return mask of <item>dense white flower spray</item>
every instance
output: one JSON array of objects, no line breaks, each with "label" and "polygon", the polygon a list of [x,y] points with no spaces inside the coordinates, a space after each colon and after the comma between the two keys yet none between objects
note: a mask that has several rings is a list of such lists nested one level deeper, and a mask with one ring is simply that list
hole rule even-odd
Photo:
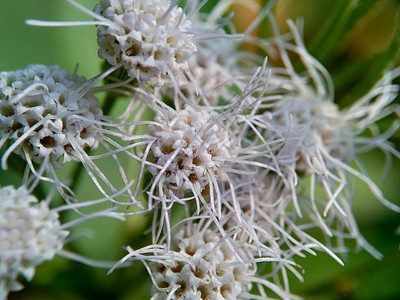
[{"label": "dense white flower spray", "polygon": [[[261,7],[258,1],[224,0],[211,3],[206,14],[203,10],[208,1],[146,0],[100,0],[92,11],[73,0],[65,0],[93,19],[89,21],[54,22],[27,20],[28,24],[42,26],[97,26],[98,57],[103,60],[103,72],[88,81],[57,66],[28,65],[25,69],[0,73],[0,130],[1,166],[4,171],[20,156],[25,167],[21,182],[29,183],[43,191],[45,182],[50,182],[66,201],[66,205],[49,208],[49,201],[36,201],[35,189],[0,187],[0,299],[22,286],[17,282],[19,274],[30,280],[37,265],[58,255],[93,266],[110,267],[110,262],[101,262],[61,249],[66,241],[66,229],[86,220],[104,216],[122,219],[147,215],[146,231],[134,240],[129,239],[128,254],[112,266],[109,272],[120,272],[119,268],[136,261],[143,263],[153,283],[151,299],[298,299],[291,293],[290,280],[292,275],[303,281],[302,267],[296,263],[297,258],[324,252],[342,265],[341,255],[348,252],[347,239],[356,240],[362,248],[379,258],[380,254],[361,235],[352,212],[352,178],[361,179],[378,200],[398,213],[400,208],[386,200],[379,188],[369,177],[358,157],[360,153],[380,148],[387,157],[400,157],[400,152],[387,141],[399,130],[398,121],[382,131],[376,123],[400,112],[393,103],[400,89],[391,81],[400,75],[400,69],[389,71],[362,97],[344,109],[335,103],[333,82],[327,70],[307,52],[297,27],[289,20],[290,33],[281,34],[271,13],[272,1]],[[259,14],[241,34],[237,32],[230,11],[233,4],[245,4]],[[80,173],[86,173],[98,196],[86,202],[76,190]],[[57,213],[66,210],[78,211],[79,217],[61,225]],[[274,37],[257,37],[253,34],[269,21]],[[70,173],[71,181],[58,179],[71,160],[77,168]],[[95,96],[96,92],[105,92],[103,106]]]},{"label": "dense white flower spray", "polygon": [[[197,106],[195,94],[191,99],[188,94],[186,99],[175,104],[183,106],[175,109],[168,106],[159,99],[149,94],[144,103],[156,113],[153,121],[138,121],[132,130],[138,130],[138,126],[145,126],[147,133],[143,135],[132,134],[133,139],[132,148],[147,146],[143,149],[135,152],[142,155],[125,154],[138,160],[142,167],[140,177],[144,178],[147,170],[152,176],[151,181],[144,186],[147,194],[149,211],[156,207],[161,209],[161,218],[156,214],[155,224],[165,225],[169,231],[170,210],[175,203],[184,204],[188,203],[188,211],[200,213],[205,206],[207,213],[218,225],[224,200],[221,197],[220,184],[227,184],[232,193],[235,193],[235,188],[231,181],[229,176],[239,173],[255,174],[259,168],[279,173],[274,164],[274,148],[280,148],[284,142],[283,137],[277,140],[260,138],[255,140],[249,137],[255,137],[259,135],[253,119],[259,109],[259,104],[270,99],[263,94],[269,83],[263,79],[266,65],[264,64],[245,85],[240,95],[232,94],[230,101],[226,105],[217,107],[211,106]],[[242,166],[253,166],[252,171],[243,171]],[[143,188],[137,186],[134,196]],[[138,101],[138,97],[133,97],[132,102]],[[159,230],[155,237],[161,235]]]}]

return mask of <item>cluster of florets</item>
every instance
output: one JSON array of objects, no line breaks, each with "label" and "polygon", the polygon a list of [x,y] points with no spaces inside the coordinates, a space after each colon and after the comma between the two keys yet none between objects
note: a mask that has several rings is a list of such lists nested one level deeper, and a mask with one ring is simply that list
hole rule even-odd
[{"label": "cluster of florets", "polygon": [[230,151],[233,146],[231,139],[225,126],[218,118],[218,116],[215,112],[209,113],[205,110],[197,111],[194,108],[189,107],[176,112],[167,112],[167,115],[163,114],[156,114],[154,121],[158,123],[157,125],[149,125],[148,130],[148,134],[156,139],[151,146],[149,158],[155,164],[148,167],[149,172],[156,177],[162,168],[164,171],[164,181],[167,189],[182,197],[187,190],[199,193],[215,178],[224,179],[225,175],[223,169],[224,159],[229,159],[232,155]]},{"label": "cluster of florets", "polygon": [[81,149],[97,147],[101,138],[100,126],[96,123],[102,115],[98,101],[95,97],[89,94],[82,95],[81,89],[84,79],[57,66],[28,65],[25,69],[0,73],[0,130],[2,137],[15,143],[11,146],[14,152],[29,160],[40,163],[47,159],[56,166],[61,157],[66,162],[70,160],[79,160],[79,153]]},{"label": "cluster of florets", "polygon": [[[291,33],[271,39],[253,39],[247,35],[269,15],[265,9],[239,42],[212,38],[230,37],[223,29],[227,23],[232,33],[236,32],[227,17],[216,27],[216,20],[227,16],[226,11],[233,1],[220,1],[211,13],[210,24],[199,12],[204,2],[186,1],[183,9],[170,0],[103,0],[90,11],[68,0],[96,20],[87,23],[97,25],[99,57],[107,61],[109,69],[89,81],[56,66],[30,65],[21,70],[0,73],[0,148],[7,146],[2,158],[3,169],[12,152],[23,156],[28,163],[23,181],[36,184],[50,181],[67,201],[67,207],[78,211],[82,207],[106,202],[112,206],[92,214],[87,219],[103,215],[123,217],[143,213],[152,214],[152,244],[136,250],[128,247],[128,253],[111,271],[128,261],[143,261],[153,281],[152,299],[265,299],[269,297],[296,298],[289,291],[288,272],[302,278],[294,257],[322,250],[342,264],[336,253],[346,252],[344,239],[354,239],[375,256],[379,255],[363,238],[352,215],[349,176],[361,178],[380,201],[396,211],[400,209],[386,200],[361,167],[357,169],[351,165],[359,151],[381,148],[385,153],[400,156],[386,141],[393,129],[381,134],[374,124],[397,110],[391,105],[399,89],[390,83],[400,72],[391,72],[374,86],[372,91],[347,109],[342,109],[334,102],[330,74],[305,50],[297,29],[290,23]],[[0,292],[18,289],[17,274],[31,278],[35,267],[60,251],[66,236],[55,212],[49,209],[47,202],[39,202],[23,188],[0,188]],[[37,173],[35,164],[57,166],[70,160],[76,161],[79,168],[86,170],[102,199],[73,204],[68,200],[77,200],[74,187],[59,179],[53,167]],[[97,90],[108,92],[105,104],[115,105],[120,94],[130,100],[121,116],[109,116],[99,108],[99,102],[92,94]],[[266,54],[271,50],[282,66],[267,66],[267,59],[244,49],[247,42],[259,45]],[[321,229],[329,243],[315,237],[315,228]],[[297,73],[291,61],[297,57],[302,73]],[[96,163],[103,158],[112,163],[114,168]],[[377,136],[357,138],[369,129]],[[195,44],[196,40],[206,38],[208,33],[211,41]],[[102,79],[106,79],[106,86],[93,88]],[[134,206],[133,210],[119,211],[120,206]],[[308,181],[311,187],[304,190],[298,187]],[[88,153],[100,145],[103,152]],[[337,248],[329,240],[334,238],[338,239]],[[131,170],[134,164],[139,172]]]},{"label": "cluster of florets", "polygon": [[[346,239],[356,239],[359,245],[376,257],[380,257],[379,253],[367,243],[360,233],[352,213],[352,191],[348,183],[350,175],[356,177],[364,182],[379,201],[396,212],[400,208],[386,200],[375,183],[363,174],[364,170],[352,167],[352,162],[359,162],[357,154],[368,149],[380,149],[387,154],[397,152],[381,136],[390,136],[391,129],[382,134],[376,128],[375,122],[395,112],[396,108],[391,104],[399,89],[392,85],[389,79],[398,71],[390,72],[374,85],[369,92],[346,109],[340,109],[333,99],[332,80],[327,72],[306,50],[299,40],[298,32],[291,22],[290,24],[296,41],[296,48],[290,45],[281,50],[288,73],[282,76],[282,71],[272,69],[272,81],[277,85],[270,92],[276,92],[282,96],[263,115],[263,119],[268,120],[269,126],[263,133],[268,136],[285,138],[285,142],[275,158],[283,177],[296,213],[294,217],[287,219],[294,234],[309,239],[306,229],[298,231],[300,227],[320,228],[328,240],[336,239],[337,248],[323,249],[329,253],[347,251],[344,246]],[[303,61],[307,71],[304,77],[294,72],[294,67],[288,58],[290,50]],[[305,176],[310,182],[309,188],[300,193],[296,186],[297,182],[301,182]],[[371,137],[358,138],[358,136],[368,130],[374,133]],[[284,209],[285,216],[290,215],[289,209]],[[317,193],[318,189],[324,190],[324,194]],[[375,139],[380,140],[382,144],[376,143]]]},{"label": "cluster of florets", "polygon": [[94,12],[111,21],[111,24],[99,26],[98,32],[99,57],[105,59],[113,66],[122,64],[130,77],[159,86],[175,76],[179,76],[187,67],[187,59],[196,49],[191,31],[191,23],[187,18],[183,9],[166,0],[119,0],[115,1],[103,0],[95,7]]},{"label": "cluster of florets", "polygon": [[[251,289],[251,277],[255,271],[247,264],[240,261],[239,253],[232,249],[234,245],[229,245],[227,241],[221,240],[221,236],[214,230],[207,227],[203,229],[197,224],[188,224],[174,235],[168,255],[171,255],[171,259],[165,260],[155,260],[149,264],[150,269],[154,278],[156,284],[153,288],[153,295],[154,299],[167,299],[173,297],[177,299],[239,299]],[[242,259],[247,259],[243,255]]]},{"label": "cluster of florets", "polygon": [[[298,95],[285,97],[281,101],[277,101],[277,105],[271,115],[272,128],[292,128],[285,147],[292,147],[289,154],[295,156],[297,170],[304,173],[316,172],[323,173],[322,166],[318,165],[318,161],[321,157],[320,148],[327,152],[321,155],[329,155],[342,161],[347,162],[351,160],[354,154],[353,143],[349,126],[346,123],[345,115],[339,111],[337,106],[328,100],[321,99],[316,95]],[[297,147],[299,151],[292,151]],[[328,169],[330,163],[326,161]]]},{"label": "cluster of florets", "polygon": [[[242,83],[243,74],[242,70],[236,69],[240,54],[236,53],[232,47],[231,43],[226,43],[226,39],[218,39],[216,40],[207,40],[198,42],[198,52],[194,53],[188,60],[188,69],[184,78],[178,78],[178,86],[183,96],[188,99],[195,99],[196,103],[207,106],[218,106],[219,99],[228,99],[232,96],[228,88],[234,85]],[[170,87],[163,87],[162,92],[172,98],[174,97],[174,90]]]},{"label": "cluster of florets", "polygon": [[51,260],[63,246],[66,237],[68,233],[61,228],[57,213],[49,209],[48,205],[45,201],[38,202],[37,198],[29,194],[25,187],[21,187],[17,189],[11,186],[0,187],[0,295],[7,294],[7,291],[13,291],[21,289],[22,285],[18,283],[17,278],[20,273],[28,280],[32,279],[36,267],[47,260]]}]

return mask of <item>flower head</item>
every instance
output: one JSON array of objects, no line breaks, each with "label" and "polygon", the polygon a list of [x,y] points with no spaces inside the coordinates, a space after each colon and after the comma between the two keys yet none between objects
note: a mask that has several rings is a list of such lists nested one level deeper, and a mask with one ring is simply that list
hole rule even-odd
[{"label": "flower head", "polygon": [[[379,188],[368,176],[357,154],[372,149],[381,149],[385,154],[400,157],[399,153],[386,141],[398,127],[396,123],[383,134],[377,129],[376,122],[389,115],[396,112],[397,108],[392,103],[399,89],[390,81],[398,75],[398,69],[387,73],[373,86],[371,90],[347,108],[340,109],[334,100],[332,79],[326,69],[308,53],[303,44],[298,29],[289,21],[294,40],[293,44],[279,35],[275,41],[285,68],[272,68],[272,77],[276,77],[275,82],[282,80],[276,91],[281,97],[264,115],[271,126],[265,131],[267,136],[285,137],[286,141],[280,152],[276,156],[276,160],[285,177],[292,183],[293,201],[299,216],[305,213],[312,221],[299,218],[294,224],[297,228],[318,227],[325,233],[327,239],[336,239],[337,246],[334,251],[345,253],[344,240],[348,238],[357,240],[360,245],[376,257],[380,257],[379,253],[365,241],[359,231],[351,209],[352,197],[349,181],[351,176],[359,178],[367,185],[374,196],[386,206],[398,212],[400,208],[386,200]],[[289,53],[298,56],[306,71],[300,74],[296,72]],[[303,179],[305,174],[310,183],[309,189],[302,192],[295,188],[297,182]],[[325,191],[321,195],[316,191],[320,190]]]},{"label": "flower head", "polygon": [[[28,65],[25,69],[0,73],[0,131],[3,138],[3,144],[7,139],[13,142],[9,149],[22,156],[28,161],[40,163],[47,159],[56,167],[62,157],[63,161],[80,160],[76,148],[96,148],[102,136],[99,130],[99,125],[95,123],[102,115],[97,98],[89,94],[82,94],[81,86],[84,82],[83,78],[76,76],[57,66],[46,66],[38,64],[34,65]],[[3,156],[3,167],[7,159],[7,155]]]},{"label": "flower head", "polygon": [[[232,40],[224,38],[200,41],[196,44],[199,51],[192,55],[188,60],[188,69],[185,73],[185,77],[178,78],[178,87],[182,95],[189,99],[195,99],[197,104],[212,106],[217,106],[220,100],[227,101],[233,96],[230,90],[233,86],[238,85],[241,90],[245,85],[243,78],[251,77],[240,66],[243,60],[249,61],[248,57],[244,58],[242,54],[236,48],[239,44],[237,40]],[[175,88],[170,86],[163,86],[161,92],[174,99]]]},{"label": "flower head", "polygon": [[221,167],[223,163],[222,158],[231,157],[230,149],[232,142],[224,125],[217,122],[217,114],[210,113],[205,110],[197,111],[190,107],[186,107],[188,108],[178,111],[176,115],[171,113],[167,116],[162,114],[156,115],[155,120],[160,125],[150,125],[148,128],[148,135],[155,137],[155,141],[151,146],[151,159],[155,164],[149,167],[149,172],[156,176],[163,167],[167,166],[164,172],[165,176],[164,180],[167,188],[183,197],[183,192],[193,190],[194,185],[200,193],[210,182],[212,177],[223,179],[224,173]]},{"label": "flower head", "polygon": [[281,130],[280,134],[285,134],[284,127],[290,134],[286,144],[280,154],[280,158],[289,159],[288,155],[293,155],[292,161],[296,161],[296,169],[301,172],[307,173],[316,172],[322,174],[325,172],[325,167],[331,170],[335,167],[331,164],[327,158],[324,162],[318,161],[322,158],[319,149],[323,148],[327,155],[331,156],[344,162],[349,162],[354,156],[354,139],[349,124],[347,124],[345,114],[338,109],[337,105],[330,101],[312,93],[308,95],[287,95],[283,96],[282,100],[277,102],[271,115],[271,122],[276,132]]},{"label": "flower head", "polygon": [[174,234],[170,246],[166,245],[164,241],[135,250],[127,246],[128,254],[110,269],[110,273],[126,262],[139,261],[145,265],[154,284],[152,290],[153,299],[266,299],[252,293],[252,289],[256,287],[262,295],[267,295],[264,289],[268,290],[268,295],[277,295],[285,299],[297,299],[278,284],[260,277],[257,273],[257,263],[264,262],[268,264],[272,262],[280,263],[281,259],[273,257],[254,257],[252,251],[252,245],[245,243],[238,243],[231,240],[229,236],[221,234],[216,228],[211,220],[207,219],[196,221],[192,219],[181,223]]},{"label": "flower head", "polygon": [[170,294],[179,299],[236,299],[251,289],[251,277],[255,271],[250,266],[241,262],[226,242],[213,230],[200,228],[198,224],[191,224],[174,235],[171,246],[171,259],[163,260],[155,260],[149,264],[150,269],[156,285],[153,289],[153,299],[167,299]]},{"label": "flower head", "polygon": [[149,82],[154,85],[160,85],[177,75],[183,70],[187,68],[187,59],[197,49],[193,41],[193,34],[189,33],[191,24],[182,9],[169,0],[103,0],[94,8],[94,12],[112,22],[112,25],[101,25],[98,29],[99,56],[114,66],[122,64],[130,76],[144,82]]},{"label": "flower head", "polygon": [[34,275],[35,267],[47,260],[51,260],[63,246],[66,237],[68,233],[62,230],[57,213],[50,210],[47,203],[43,201],[38,202],[37,198],[29,194],[25,187],[21,187],[17,189],[11,186],[0,187],[0,295],[23,288],[17,281],[17,277],[20,273],[29,281]]}]

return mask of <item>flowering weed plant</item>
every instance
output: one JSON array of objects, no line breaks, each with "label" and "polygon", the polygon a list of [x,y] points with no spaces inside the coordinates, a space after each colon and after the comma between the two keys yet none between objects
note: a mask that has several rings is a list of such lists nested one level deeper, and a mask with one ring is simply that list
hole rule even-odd
[{"label": "flowering weed plant", "polygon": [[[89,79],[82,77],[77,66],[70,72],[61,66],[32,63],[20,68],[0,71],[0,141],[2,174],[13,174],[14,180],[4,180],[0,186],[0,299],[13,299],[28,290],[37,268],[47,267],[56,285],[58,276],[78,269],[109,287],[70,293],[69,297],[124,299],[296,299],[310,295],[295,286],[300,280],[307,287],[307,274],[324,272],[315,266],[306,267],[305,258],[327,254],[330,264],[345,265],[354,249],[363,249],[376,259],[382,259],[382,253],[362,235],[357,219],[358,208],[352,201],[360,196],[356,185],[362,185],[364,194],[395,214],[400,212],[396,199],[388,199],[363,157],[368,153],[386,158],[386,176],[400,159],[398,139],[399,133],[398,79],[400,70],[397,66],[400,49],[400,24],[395,23],[386,48],[368,58],[356,60],[344,54],[342,42],[378,5],[377,1],[341,1],[307,47],[307,19],[285,20],[281,8],[290,0],[248,1],[102,0],[92,8],[75,0],[64,0],[83,16],[79,21],[26,20],[26,24],[56,31],[72,26],[96,28],[100,71]],[[89,227],[105,229],[100,244],[92,243],[90,251],[78,242],[90,234]],[[124,250],[100,258],[101,247]],[[138,283],[136,295],[128,292],[127,284]],[[116,225],[114,233],[106,229],[111,219]],[[91,267],[101,269],[101,278],[91,271]]]}]

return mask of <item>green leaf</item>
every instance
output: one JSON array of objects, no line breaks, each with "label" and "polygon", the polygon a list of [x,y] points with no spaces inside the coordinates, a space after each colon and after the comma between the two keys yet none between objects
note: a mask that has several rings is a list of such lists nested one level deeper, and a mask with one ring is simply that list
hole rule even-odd
[{"label": "green leaf", "polygon": [[368,13],[374,6],[378,1],[379,0],[361,0],[360,2],[359,0],[351,15],[348,24],[347,23],[348,30],[352,29],[358,21]]},{"label": "green leaf", "polygon": [[349,65],[348,67],[344,68],[334,76],[334,81],[337,88],[337,95],[345,95],[338,101],[341,106],[346,106],[354,101],[369,91],[372,87],[383,75],[386,71],[392,68],[399,59],[400,51],[400,7],[399,7],[396,18],[396,25],[390,42],[387,48],[383,51],[375,55],[371,58],[362,61],[356,64]]},{"label": "green leaf", "polygon": [[335,4],[334,9],[330,17],[315,38],[310,48],[310,53],[325,64],[330,61],[333,57],[334,52],[338,49],[338,46],[346,33],[351,30],[360,18],[361,18],[376,4],[377,0],[337,0]]}]

